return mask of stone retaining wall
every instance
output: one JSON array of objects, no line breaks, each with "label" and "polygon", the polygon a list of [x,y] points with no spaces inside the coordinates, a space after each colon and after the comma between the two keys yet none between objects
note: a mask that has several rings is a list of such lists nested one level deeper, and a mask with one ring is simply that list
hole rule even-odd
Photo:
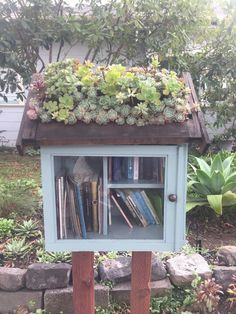
[{"label": "stone retaining wall", "polygon": [[[65,263],[53,264],[38,263],[31,265],[26,269],[0,267],[0,314],[11,314],[9,313],[26,314],[40,308],[45,309],[46,313],[57,314],[61,313],[66,314],[73,314],[72,296],[73,288],[71,285],[71,265]],[[185,287],[190,285],[196,273],[204,279],[215,277],[216,282],[222,285],[223,289],[227,289],[228,284],[232,283],[232,276],[236,274],[236,247],[221,247],[218,252],[220,266],[215,266],[213,272],[203,257],[199,254],[187,255],[180,254],[167,260],[165,265],[158,256],[153,255],[152,262],[152,273],[151,292],[152,296],[163,296],[170,293],[175,286],[180,287]],[[108,306],[109,302],[121,303],[122,302],[129,303],[131,286],[130,282],[131,274],[131,256],[102,261],[95,272],[96,282],[101,282],[95,284],[95,304],[104,308]],[[110,281],[112,288],[100,283]],[[22,313],[22,306],[24,310]]]}]

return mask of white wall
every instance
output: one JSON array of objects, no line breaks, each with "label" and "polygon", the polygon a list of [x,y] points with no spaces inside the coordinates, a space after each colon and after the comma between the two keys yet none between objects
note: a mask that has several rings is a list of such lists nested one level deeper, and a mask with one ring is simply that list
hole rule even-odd
[{"label": "white wall", "polygon": [[8,103],[10,104],[0,104],[0,109],[3,113],[0,113],[0,131],[5,129],[5,132],[1,133],[0,134],[0,146],[3,145],[12,147],[15,146],[18,133],[24,108],[24,104],[14,104]]}]

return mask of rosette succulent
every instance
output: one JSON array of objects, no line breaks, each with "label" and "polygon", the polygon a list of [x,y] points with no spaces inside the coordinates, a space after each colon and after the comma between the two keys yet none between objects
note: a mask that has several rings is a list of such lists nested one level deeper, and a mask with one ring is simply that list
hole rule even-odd
[{"label": "rosette succulent", "polygon": [[183,82],[175,72],[163,69],[159,70],[159,63],[158,59],[153,59],[151,67],[146,68],[136,67],[132,67],[128,69],[121,65],[117,64],[106,67],[101,66],[99,67],[88,61],[84,65],[74,59],[69,59],[64,61],[53,63],[48,66],[44,74],[37,76],[31,86],[34,97],[29,104],[29,109],[34,111],[30,111],[28,115],[31,119],[35,119],[37,114],[42,122],[49,122],[53,120],[67,124],[73,124],[79,121],[86,123],[95,122],[101,124],[105,124],[111,121],[119,125],[125,124],[141,126],[148,124],[160,124],[174,122],[182,122],[186,120],[190,111],[188,102],[186,98],[188,91]]}]

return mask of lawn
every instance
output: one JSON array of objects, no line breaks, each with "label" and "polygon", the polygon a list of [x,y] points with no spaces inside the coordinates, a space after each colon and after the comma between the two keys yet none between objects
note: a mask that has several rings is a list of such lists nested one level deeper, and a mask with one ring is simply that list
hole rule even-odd
[{"label": "lawn", "polygon": [[0,179],[12,181],[19,179],[35,179],[36,183],[40,185],[40,157],[36,155],[37,156],[28,156],[30,155],[21,156],[13,150],[0,151]]}]

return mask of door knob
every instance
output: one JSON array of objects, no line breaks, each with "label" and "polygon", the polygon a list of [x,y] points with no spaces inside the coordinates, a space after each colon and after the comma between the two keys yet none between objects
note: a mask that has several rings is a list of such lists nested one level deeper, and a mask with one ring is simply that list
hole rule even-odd
[{"label": "door knob", "polygon": [[177,200],[177,195],[175,194],[170,194],[168,197],[169,201],[174,202],[178,201]]}]

